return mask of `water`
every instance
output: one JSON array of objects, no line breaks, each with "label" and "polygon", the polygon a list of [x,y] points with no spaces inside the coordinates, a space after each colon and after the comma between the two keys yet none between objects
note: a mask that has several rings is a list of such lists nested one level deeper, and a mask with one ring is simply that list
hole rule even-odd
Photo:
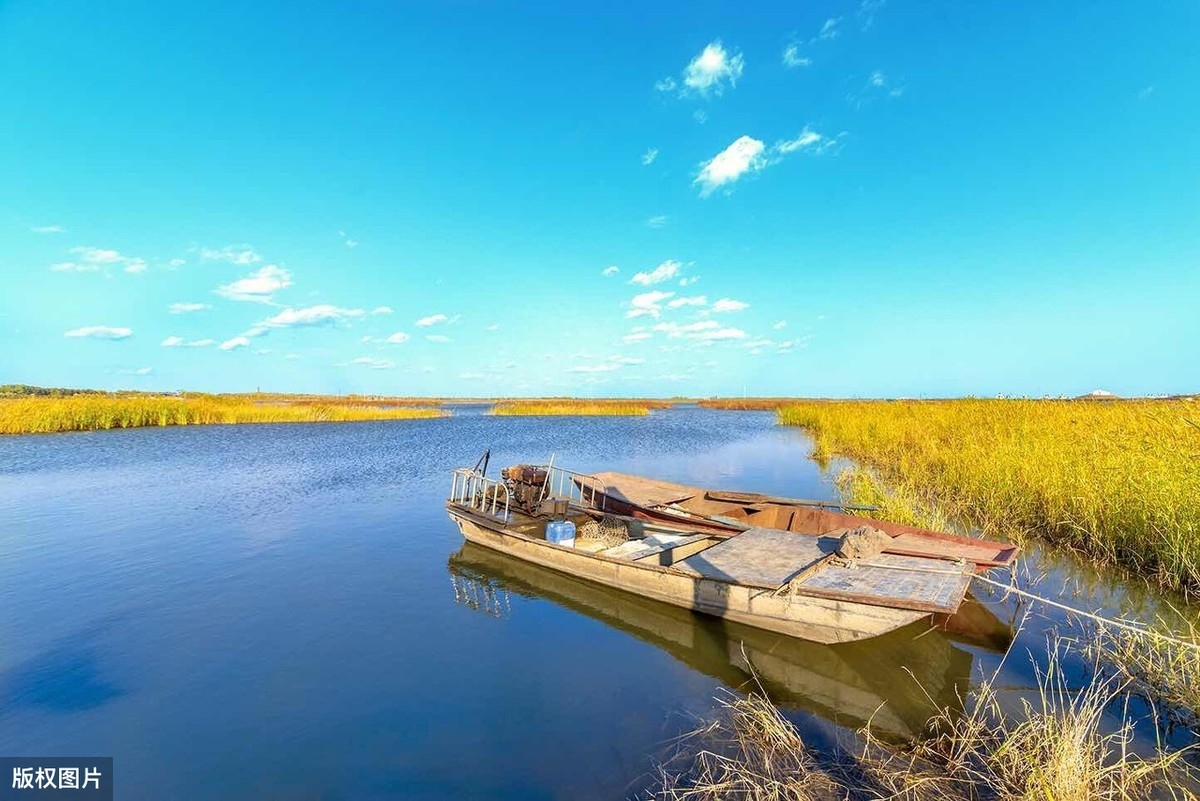
[{"label": "water", "polygon": [[[831,479],[806,458],[809,443],[801,431],[776,427],[769,413],[728,413],[686,407],[641,418],[491,418],[463,409],[454,418],[377,423],[149,429],[0,439],[0,755],[102,755],[116,758],[118,797],[125,799],[615,798],[644,789],[664,741],[712,711],[719,688],[745,686],[753,663],[765,688],[816,743],[831,743],[871,717],[884,736],[909,737],[929,713],[925,694],[951,704],[967,679],[999,666],[1001,654],[980,640],[957,641],[919,625],[875,641],[832,648],[789,640],[602,590],[465,544],[443,509],[451,468],[470,464],[490,446],[494,465],[547,460],[582,471],[615,469],[689,483],[832,499]],[[1032,673],[1009,658],[1005,682],[1028,688]],[[1011,619],[1013,603],[994,600],[987,619]],[[1034,622],[1022,636],[1037,640],[1047,624]]]}]

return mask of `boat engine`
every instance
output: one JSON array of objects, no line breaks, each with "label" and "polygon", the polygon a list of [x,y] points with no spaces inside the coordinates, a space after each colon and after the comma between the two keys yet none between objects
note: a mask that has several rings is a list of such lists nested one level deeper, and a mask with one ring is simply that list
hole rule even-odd
[{"label": "boat engine", "polygon": [[516,465],[502,469],[501,473],[509,488],[515,506],[529,514],[535,514],[538,510],[539,505],[546,488],[549,473],[546,469],[529,465]]}]

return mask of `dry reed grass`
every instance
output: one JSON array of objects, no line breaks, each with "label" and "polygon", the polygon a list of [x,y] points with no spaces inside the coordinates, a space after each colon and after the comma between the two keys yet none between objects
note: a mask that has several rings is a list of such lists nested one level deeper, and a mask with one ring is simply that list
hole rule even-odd
[{"label": "dry reed grass", "polygon": [[809,402],[791,404],[780,409],[779,422],[803,427],[814,436],[816,459],[838,454],[851,457],[878,476],[890,494],[913,506],[979,527],[986,534],[1021,539],[1032,534],[1081,553],[1100,565],[1120,565],[1163,586],[1188,592],[1200,591],[1200,446],[1200,404],[1187,400],[1094,402],[1090,401],[965,400],[934,402]]},{"label": "dry reed grass", "polygon": [[154,426],[254,423],[340,422],[438,417],[445,413],[434,409],[397,408],[383,409],[351,404],[292,405],[279,403],[261,404],[235,397],[190,395],[186,397],[146,395],[112,395],[89,394],[64,397],[36,397],[0,400],[0,434],[45,433]]},{"label": "dry reed grass", "polygon": [[650,404],[644,401],[592,400],[521,400],[495,403],[489,414],[499,416],[535,416],[544,415],[567,416],[643,416],[649,414]]},{"label": "dry reed grass", "polygon": [[[931,736],[902,749],[882,744],[865,730],[859,752],[813,753],[800,732],[759,690],[745,697],[724,697],[717,718],[682,738],[674,755],[663,764],[655,796],[675,801],[716,801],[720,799],[751,799],[755,801],[829,801],[847,799],[1010,801],[1138,801],[1157,798],[1194,799],[1191,771],[1183,760],[1186,752],[1161,750],[1142,756],[1131,750],[1134,722],[1128,713],[1126,684],[1099,676],[1078,690],[1069,687],[1061,667],[1062,646],[1053,646],[1046,666],[1038,670],[1037,693],[1012,709],[989,680],[968,697],[964,710],[941,709],[930,721]],[[1115,727],[1106,722],[1109,715],[1118,717]]]}]

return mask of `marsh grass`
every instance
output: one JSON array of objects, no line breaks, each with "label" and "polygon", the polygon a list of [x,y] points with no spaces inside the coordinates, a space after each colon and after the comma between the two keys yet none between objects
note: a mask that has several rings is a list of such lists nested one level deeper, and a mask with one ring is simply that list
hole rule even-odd
[{"label": "marsh grass", "polygon": [[544,415],[567,416],[577,415],[582,416],[643,416],[648,414],[652,404],[642,401],[596,400],[587,400],[526,400],[497,402],[488,414],[499,416],[535,416]]},{"label": "marsh grass", "polygon": [[1190,593],[1200,592],[1200,453],[1200,404],[1189,400],[1089,402],[1089,401],[971,400],[912,402],[855,401],[793,403],[779,409],[779,422],[804,427],[815,439],[814,458],[847,455],[872,473],[901,504],[924,508],[978,528],[986,535],[1006,536],[1019,541],[1034,534],[1056,546],[1073,549],[1100,565],[1119,565],[1162,586]]},{"label": "marsh grass", "polygon": [[[934,710],[928,737],[902,749],[881,743],[866,728],[856,752],[816,753],[807,746],[800,731],[759,690],[743,697],[731,694],[721,699],[717,717],[681,738],[673,755],[661,767],[657,797],[691,801],[730,799],[821,801],[836,799],[874,799],[1002,801],[1130,801],[1155,798],[1196,798],[1186,787],[1192,779],[1182,751],[1137,754],[1132,748],[1134,721],[1128,712],[1126,683],[1097,674],[1079,690],[1070,688],[1061,667],[1062,646],[1051,646],[1045,667],[1038,669],[1036,692],[1014,705],[989,680],[967,698],[963,710]],[[1105,717],[1115,715],[1118,721],[1114,728]]]},{"label": "marsh grass", "polygon": [[1169,626],[1161,621],[1149,636],[1118,629],[1103,629],[1088,643],[1087,650],[1092,657],[1107,665],[1144,696],[1161,706],[1164,716],[1175,722],[1197,728],[1200,724],[1200,634],[1195,623],[1186,623],[1187,632],[1180,632],[1178,626]]},{"label": "marsh grass", "polygon": [[305,404],[273,403],[257,403],[242,397],[192,395],[184,396],[82,394],[64,397],[36,397],[0,400],[0,434],[46,433],[154,426],[221,424],[313,422],[340,422],[438,417],[445,413],[435,409],[399,408],[378,408],[348,403]]},{"label": "marsh grass", "polygon": [[735,411],[774,411],[787,404],[794,403],[794,399],[780,398],[710,398],[697,400],[698,405],[704,408]]}]

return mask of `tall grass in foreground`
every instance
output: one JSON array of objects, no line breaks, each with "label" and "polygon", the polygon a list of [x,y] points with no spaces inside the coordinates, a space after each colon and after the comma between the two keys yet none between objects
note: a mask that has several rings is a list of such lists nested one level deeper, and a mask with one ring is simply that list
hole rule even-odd
[{"label": "tall grass in foreground", "polygon": [[40,397],[0,400],[0,434],[44,433],[152,426],[252,423],[337,422],[437,417],[443,414],[440,410],[405,408],[384,409],[346,404],[305,405],[259,404],[243,399],[214,396],[192,396],[184,397],[141,395],[77,395],[65,397]]},{"label": "tall grass in foreground", "polygon": [[[1196,798],[1183,784],[1191,779],[1181,751],[1140,756],[1130,751],[1134,722],[1124,710],[1125,688],[1121,682],[1097,677],[1081,689],[1069,689],[1060,666],[1058,650],[1052,648],[1047,668],[1038,672],[1038,693],[1013,709],[987,681],[968,698],[963,711],[942,710],[931,721],[932,736],[901,750],[879,743],[866,729],[861,753],[817,754],[808,747],[798,729],[761,694],[723,698],[719,717],[684,737],[676,754],[662,767],[659,798],[692,801],[731,799],[818,801],[838,799],[904,799],[911,801],[958,799],[998,801],[1127,801],[1156,798]],[[1117,714],[1117,726],[1106,729],[1105,714]]]},{"label": "tall grass in foreground", "polygon": [[499,402],[492,407],[490,414],[498,416],[531,416],[546,415],[569,416],[573,415],[588,416],[606,415],[619,416],[643,416],[649,413],[650,404],[640,401],[609,401],[573,400],[536,400]]},{"label": "tall grass in foreground", "polygon": [[794,403],[779,409],[779,422],[803,427],[814,436],[816,459],[836,454],[848,456],[876,473],[891,494],[903,497],[912,505],[978,526],[986,534],[1023,538],[1035,533],[1055,545],[1075,549],[1101,565],[1121,565],[1163,586],[1196,594],[1200,587],[1200,404],[1186,400],[1096,402],[1080,401],[960,400],[931,402],[840,402]]}]

